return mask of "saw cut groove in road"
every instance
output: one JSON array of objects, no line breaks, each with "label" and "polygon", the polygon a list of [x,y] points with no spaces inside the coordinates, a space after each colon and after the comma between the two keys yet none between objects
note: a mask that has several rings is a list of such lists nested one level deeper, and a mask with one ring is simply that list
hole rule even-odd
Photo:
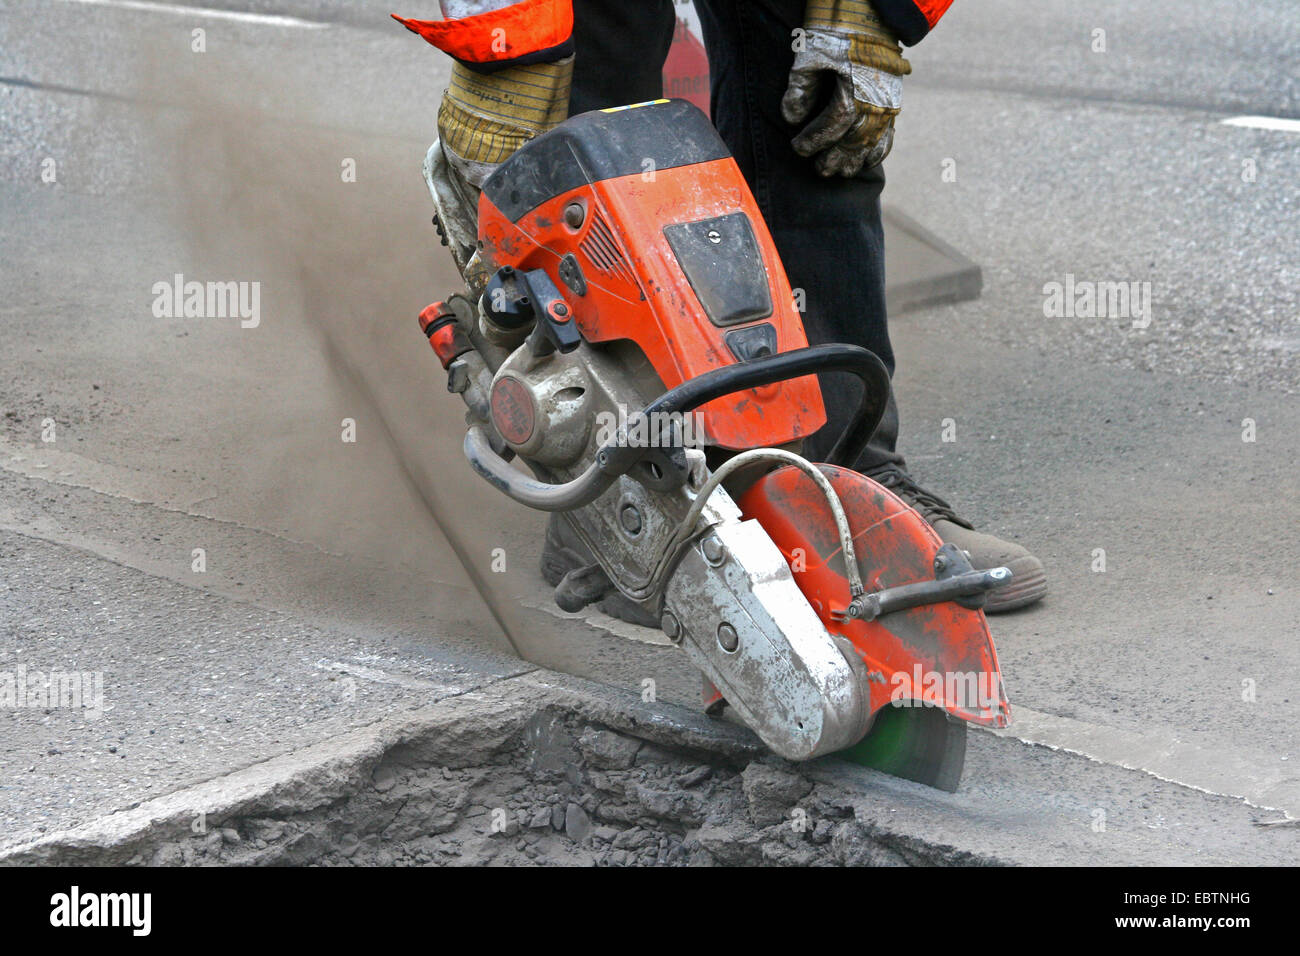
[{"label": "saw cut groove in road", "polygon": [[1275,117],[1252,115],[1246,115],[1229,118],[1221,121],[1223,125],[1254,129],[1295,133],[1300,133],[1300,120]]},{"label": "saw cut groove in road", "polygon": [[9,86],[43,92],[82,96],[98,97],[118,102],[130,103],[143,102],[133,97],[109,92],[104,92],[58,84],[49,83],[18,77],[0,76],[0,85]]},{"label": "saw cut groove in road", "polygon": [[1214,750],[1188,743],[1169,733],[1157,730],[1141,734],[1096,725],[1075,719],[1014,706],[1012,726],[1003,730],[984,729],[995,735],[1074,754],[1102,763],[1145,773],[1163,781],[1213,795],[1237,798],[1256,808],[1283,811],[1288,817],[1300,814],[1300,768],[1288,768],[1285,759],[1239,751]]},{"label": "saw cut groove in road", "polygon": [[[178,111],[190,115],[199,115],[200,111],[183,100],[92,89],[48,82],[22,77],[0,75],[0,86],[8,86],[47,93],[98,98],[121,103]],[[417,146],[422,150],[427,149],[425,138],[391,133],[381,129],[344,126],[293,119],[278,119],[277,123],[283,128],[359,135],[369,137],[372,142],[389,142],[401,145]],[[267,117],[255,112],[248,112],[250,118],[265,122]],[[84,0],[64,0],[64,2],[84,2]]]},{"label": "saw cut groove in road", "polygon": [[60,0],[65,3],[72,3],[136,11],[211,18],[267,26],[318,30],[328,28],[330,24],[283,15],[263,14],[150,2],[146,0]]}]

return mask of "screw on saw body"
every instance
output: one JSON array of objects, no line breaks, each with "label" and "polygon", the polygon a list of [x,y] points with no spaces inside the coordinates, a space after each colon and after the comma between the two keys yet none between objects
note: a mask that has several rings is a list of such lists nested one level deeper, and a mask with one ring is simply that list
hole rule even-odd
[{"label": "screw on saw body", "polygon": [[[951,564],[951,554],[945,553],[946,549],[941,549],[935,556],[933,564],[934,571],[937,575],[947,571]],[[959,553],[965,560],[968,565],[971,559],[969,551],[959,551]]]},{"label": "screw on saw body", "polygon": [[701,542],[701,552],[706,562],[713,567],[718,567],[726,561],[728,551],[716,535],[710,535]]},{"label": "screw on saw body", "polygon": [[578,229],[583,224],[585,217],[585,211],[581,203],[575,201],[570,203],[565,207],[563,215],[565,223],[571,228]]},{"label": "screw on saw body", "polygon": [[843,619],[853,619],[860,618],[867,612],[865,588],[859,580],[850,584],[850,603],[841,614]]},{"label": "screw on saw body", "polygon": [[739,642],[738,634],[733,626],[726,622],[724,622],[718,626],[717,633],[718,643],[725,652],[729,653],[733,653],[737,650]]},{"label": "screw on saw body", "polygon": [[679,622],[672,612],[665,610],[662,615],[660,624],[661,629],[672,643],[677,644],[681,642],[683,634],[682,629]]},{"label": "screw on saw body", "polygon": [[624,531],[633,536],[638,535],[642,529],[642,518],[639,510],[633,504],[625,504],[619,513],[620,523]]}]

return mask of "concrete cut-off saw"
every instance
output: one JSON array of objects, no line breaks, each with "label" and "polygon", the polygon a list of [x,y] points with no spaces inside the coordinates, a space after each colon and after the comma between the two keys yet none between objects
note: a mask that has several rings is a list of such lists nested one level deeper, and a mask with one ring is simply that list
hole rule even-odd
[{"label": "concrete cut-off saw", "polygon": [[[888,373],[874,353],[846,343],[809,346],[793,293],[764,220],[738,167],[704,114],[683,100],[665,100],[574,116],[524,145],[489,176],[478,196],[450,171],[437,141],[424,162],[439,228],[467,287],[421,312],[420,325],[468,410],[464,452],[474,472],[524,507],[555,513],[592,560],[565,573],[554,589],[559,607],[573,612],[614,594],[660,628],[703,674],[705,708],[716,715],[727,705],[777,755],[797,761],[833,754],[933,786],[955,790],[964,764],[967,723],[1005,727],[1010,711],[982,606],[989,591],[1011,582],[1009,569],[974,570],[966,553],[943,543],[922,517],[894,493],[851,469],[878,423],[888,397]],[[861,404],[823,463],[800,456],[801,442],[827,421],[817,373],[846,372],[862,382]]]}]

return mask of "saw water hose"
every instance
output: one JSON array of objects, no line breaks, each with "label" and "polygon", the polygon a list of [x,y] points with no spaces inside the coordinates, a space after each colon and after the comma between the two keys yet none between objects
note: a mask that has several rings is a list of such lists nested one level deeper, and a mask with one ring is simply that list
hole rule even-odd
[{"label": "saw water hose", "polygon": [[708,528],[696,530],[695,526],[708,500],[726,478],[736,471],[758,461],[777,461],[798,468],[814,480],[827,500],[834,518],[846,565],[846,574],[849,580],[851,600],[861,597],[864,591],[847,516],[839,497],[827,477],[817,466],[801,456],[781,449],[761,448],[741,452],[718,467],[697,493],[690,508],[658,556],[648,580],[632,592],[623,592],[636,601],[647,599],[660,590],[663,579],[674,566],[683,548]]}]

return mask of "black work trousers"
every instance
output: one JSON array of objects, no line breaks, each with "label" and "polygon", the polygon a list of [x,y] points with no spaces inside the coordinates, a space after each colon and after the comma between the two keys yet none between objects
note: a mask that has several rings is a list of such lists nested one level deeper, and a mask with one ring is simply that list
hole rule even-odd
[{"label": "black work trousers", "polygon": [[[871,349],[893,373],[894,360],[887,327],[880,195],[884,185],[883,168],[878,165],[850,178],[823,178],[790,146],[797,129],[784,121],[779,110],[793,58],[793,31],[802,25],[805,0],[694,0],[701,19],[711,72],[711,113],[715,125],[746,178],[769,227],[791,283],[805,298],[804,325],[811,344],[845,342]],[[575,113],[656,99],[662,95],[662,69],[676,24],[672,0],[574,0],[576,56],[570,111]],[[835,373],[821,376],[829,424],[805,443],[805,454],[814,460],[824,458],[857,406],[858,387],[852,377]],[[856,468],[865,473],[903,460],[894,450],[899,428],[896,405],[891,394],[885,416]]]}]

